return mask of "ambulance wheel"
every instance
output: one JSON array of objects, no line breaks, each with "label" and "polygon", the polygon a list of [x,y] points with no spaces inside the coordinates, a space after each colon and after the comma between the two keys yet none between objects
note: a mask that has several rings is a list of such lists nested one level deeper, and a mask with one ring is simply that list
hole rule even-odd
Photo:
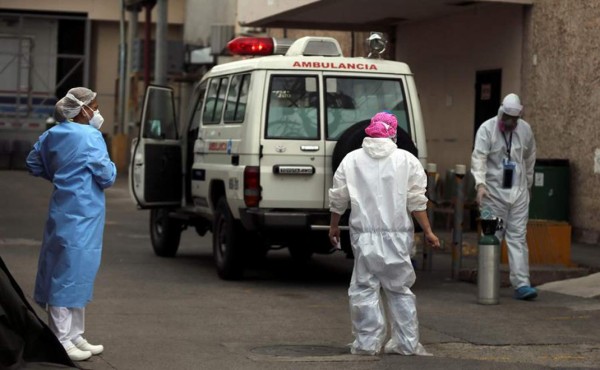
[{"label": "ambulance wheel", "polygon": [[151,209],[150,219],[151,241],[155,254],[162,257],[173,257],[175,256],[179,246],[182,228],[181,222],[175,219],[169,217],[169,209],[165,208]]},{"label": "ambulance wheel", "polygon": [[236,280],[242,278],[244,265],[243,262],[243,249],[242,244],[245,233],[242,224],[234,220],[225,198],[221,198],[217,203],[214,220],[213,231],[213,252],[219,277],[225,280]]}]

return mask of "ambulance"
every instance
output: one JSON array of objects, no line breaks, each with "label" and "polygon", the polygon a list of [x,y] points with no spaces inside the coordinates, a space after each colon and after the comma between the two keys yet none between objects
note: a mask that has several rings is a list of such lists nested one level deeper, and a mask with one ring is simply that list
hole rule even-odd
[{"label": "ambulance", "polygon": [[[133,141],[129,178],[131,195],[140,209],[150,210],[150,236],[155,255],[166,257],[175,257],[183,230],[192,227],[202,236],[211,231],[214,258],[218,275],[226,280],[242,278],[249,261],[264,257],[270,249],[288,248],[292,258],[300,262],[305,261],[314,253],[333,253],[327,234],[329,226],[328,193],[336,167],[347,153],[360,147],[370,118],[378,112],[386,110],[396,115],[399,123],[399,146],[412,152],[425,164],[427,155],[425,134],[417,90],[412,73],[405,63],[378,58],[383,48],[376,49],[372,58],[344,57],[336,39],[325,37],[304,37],[288,43],[269,38],[241,37],[229,42],[231,54],[244,55],[243,59],[215,66],[197,83],[192,94],[189,112],[184,122],[177,121],[173,89],[160,86],[149,86],[145,94],[139,137]],[[342,239],[342,250],[351,256],[347,227]]]}]

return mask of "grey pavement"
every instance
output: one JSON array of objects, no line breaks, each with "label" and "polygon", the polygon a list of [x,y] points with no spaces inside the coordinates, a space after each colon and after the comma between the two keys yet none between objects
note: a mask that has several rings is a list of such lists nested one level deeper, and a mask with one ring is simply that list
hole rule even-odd
[{"label": "grey pavement", "polygon": [[[210,233],[201,238],[191,230],[185,231],[177,258],[154,257],[149,242],[147,212],[136,210],[129,198],[125,179],[121,178],[113,188],[107,190],[107,218],[102,265],[96,282],[94,300],[86,309],[86,333],[91,342],[101,342],[105,347],[105,353],[79,365],[85,369],[462,369],[600,369],[600,299],[560,293],[545,288],[535,302],[514,301],[511,287],[501,287],[499,305],[480,305],[476,303],[476,284],[450,279],[451,259],[447,232],[439,230],[447,249],[435,254],[432,271],[417,271],[417,281],[413,288],[418,301],[421,341],[434,357],[410,357],[390,355],[367,357],[349,355],[347,344],[352,340],[347,295],[352,263],[341,254],[315,256],[305,267],[294,264],[285,250],[270,252],[264,262],[251,266],[243,281],[226,282],[217,278],[212,259]],[[31,299],[39,250],[51,185],[22,172],[0,171],[0,254],[27,296]],[[600,246],[572,244],[572,261],[583,264],[589,273],[600,270]],[[464,256],[464,267],[472,267],[476,260],[473,256]],[[574,286],[594,285],[575,280],[562,282]],[[469,243],[476,243],[476,236],[469,234],[464,239]],[[44,318],[44,312],[36,306],[37,313]]]}]

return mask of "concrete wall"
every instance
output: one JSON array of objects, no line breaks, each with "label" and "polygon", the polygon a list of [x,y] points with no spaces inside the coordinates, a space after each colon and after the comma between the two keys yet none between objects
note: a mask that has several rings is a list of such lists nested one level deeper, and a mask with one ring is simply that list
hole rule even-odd
[{"label": "concrete wall", "polygon": [[307,5],[322,0],[240,0],[237,5],[238,11],[238,20],[242,25],[247,22],[267,17]]},{"label": "concrete wall", "polygon": [[[120,17],[120,6],[121,0],[2,0],[0,3],[0,9],[23,10],[34,10],[40,12],[68,12],[87,13],[90,20],[118,20]],[[182,24],[185,12],[184,5],[185,0],[168,0],[168,22],[173,23]],[[156,18],[156,6],[152,12],[154,21]],[[140,13],[140,20],[143,20],[143,13]]]},{"label": "concrete wall", "polygon": [[397,32],[396,50],[397,60],[407,62],[413,71],[420,94],[428,145],[428,161],[438,163],[438,172],[443,173],[456,164],[466,164],[469,168],[474,134],[475,100],[475,83],[476,71],[494,69],[502,69],[502,97],[511,91],[520,95],[523,11],[521,6],[511,5],[487,5],[473,8],[462,13],[444,18],[411,23],[398,27]]},{"label": "concrete wall", "polygon": [[600,2],[596,0],[565,1],[561,0],[538,0],[530,11],[523,62],[523,88],[527,106],[527,112],[536,136],[538,148],[538,158],[565,158],[570,160],[571,178],[571,205],[570,210],[571,222],[576,232],[575,237],[584,241],[598,243],[600,230],[600,51],[600,38],[598,32],[600,25]]},{"label": "concrete wall", "polygon": [[[236,18],[237,10],[237,0],[221,0],[217,1],[209,0],[186,0],[184,42],[189,44],[202,45],[206,46],[210,44],[211,25],[228,25],[235,26],[237,22]],[[239,2],[244,4],[244,1]]]}]

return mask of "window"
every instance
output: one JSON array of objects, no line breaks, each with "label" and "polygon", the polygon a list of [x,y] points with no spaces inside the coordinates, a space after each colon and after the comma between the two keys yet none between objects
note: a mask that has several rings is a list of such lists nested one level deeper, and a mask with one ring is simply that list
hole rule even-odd
[{"label": "window", "polygon": [[227,123],[239,123],[244,121],[246,107],[248,96],[250,78],[250,74],[245,74],[243,75],[237,75],[233,76],[230,84],[225,107],[224,120]]},{"label": "window", "polygon": [[177,140],[177,122],[175,118],[175,114],[173,109],[174,105],[171,90],[165,89],[152,88],[148,90],[147,102],[145,114],[145,120],[143,138]]},{"label": "window", "polygon": [[228,77],[213,78],[209,84],[208,93],[206,99],[203,115],[203,124],[216,124],[220,123],[227,89]]},{"label": "window", "polygon": [[346,129],[360,121],[369,119],[377,113],[386,110],[397,116],[398,126],[404,130],[410,135],[408,116],[402,80],[356,78],[329,77],[325,79],[325,92],[327,140],[337,140]]},{"label": "window", "polygon": [[190,114],[190,121],[188,127],[188,142],[192,142],[197,138],[199,129],[200,119],[200,113],[204,99],[206,91],[206,81],[204,81],[197,86],[194,92],[194,104],[192,112]]},{"label": "window", "polygon": [[296,139],[315,140],[319,139],[318,116],[319,94],[317,80],[317,76],[273,76],[270,83],[266,130],[266,138],[273,139]]}]

